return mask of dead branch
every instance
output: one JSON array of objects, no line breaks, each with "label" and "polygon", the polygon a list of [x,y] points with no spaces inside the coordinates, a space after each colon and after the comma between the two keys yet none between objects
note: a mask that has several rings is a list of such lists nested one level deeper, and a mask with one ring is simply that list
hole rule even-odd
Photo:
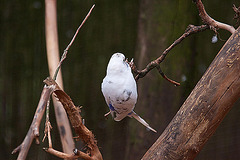
[{"label": "dead branch", "polygon": [[180,83],[174,81],[169,79],[170,78],[166,78],[165,74],[160,70],[160,65],[166,57],[169,52],[177,45],[182,42],[185,38],[193,34],[204,31],[210,27],[207,25],[203,25],[199,26],[189,25],[185,31],[185,33],[180,37],[176,40],[175,40],[173,44],[172,44],[162,53],[160,57],[155,60],[151,61],[146,67],[146,68],[140,71],[137,68],[133,61],[129,63],[133,71],[136,75],[135,79],[138,80],[139,78],[143,78],[149,71],[155,68],[157,68],[160,73],[163,77],[165,79],[177,86],[181,85],[180,84]]},{"label": "dead branch", "polygon": [[[224,23],[219,22],[210,17],[207,13],[201,0],[194,0],[194,2],[195,2],[199,12],[199,16],[200,16],[202,20],[205,25],[198,26],[190,25],[187,28],[184,34],[179,38],[172,44],[162,53],[160,57],[155,60],[151,61],[143,70],[139,71],[133,61],[130,65],[133,71],[136,75],[135,80],[136,78],[136,82],[139,78],[143,78],[148,72],[154,68],[157,68],[159,72],[163,77],[165,79],[177,86],[181,85],[180,84],[180,83],[174,81],[168,78],[166,78],[165,74],[161,71],[159,71],[160,65],[167,55],[171,49],[172,49],[181,42],[187,37],[195,33],[201,32],[206,30],[207,29],[212,29],[216,34],[218,29],[223,29],[227,30],[233,34],[235,32],[235,28],[234,27]],[[233,10],[238,13],[236,9]]]},{"label": "dead branch", "polygon": [[93,5],[84,19],[76,31],[72,39],[64,51],[64,53],[63,53],[60,61],[54,75],[53,79],[56,80],[57,75],[63,61],[65,60],[69,49],[73,43],[79,31],[90,15],[92,11],[95,6],[96,5]]},{"label": "dead branch", "polygon": [[215,33],[217,29],[223,29],[228,31],[232,33],[232,35],[235,31],[235,28],[234,27],[224,23],[220,22],[217,21],[210,17],[207,13],[201,0],[194,0],[194,2],[195,2],[199,12],[199,16],[200,16],[204,24],[209,25],[211,30],[212,29]]},{"label": "dead branch", "polygon": [[45,85],[42,91],[40,100],[39,101],[34,117],[32,123],[24,140],[19,146],[12,151],[12,154],[19,152],[18,158],[16,159],[21,160],[22,160],[26,159],[27,155],[27,154],[32,143],[33,139],[35,139],[37,144],[39,144],[39,128],[47,103],[51,95],[55,88],[55,87],[56,86],[52,85],[47,86]]},{"label": "dead branch", "polygon": [[180,86],[180,83],[174,81],[170,79],[165,75],[161,69],[160,65],[157,65],[156,67],[161,76],[166,80],[173,84],[175,84],[175,86]]},{"label": "dead branch", "polygon": [[46,121],[45,133],[46,131],[45,135],[47,135],[49,144],[49,147],[47,148],[43,148],[45,151],[51,154],[56,156],[57,157],[65,159],[76,159],[80,157],[86,160],[88,160],[92,158],[88,155],[82,152],[77,155],[74,154],[78,153],[77,150],[78,149],[74,149],[70,152],[73,154],[68,153],[64,153],[56,150],[54,148],[53,150],[51,136],[50,129],[51,131],[51,125],[49,121],[47,123]]},{"label": "dead branch", "polygon": [[[87,153],[89,153],[91,158],[98,160],[102,160],[102,156],[98,148],[96,139],[95,138],[92,132],[89,130],[87,128],[82,122],[82,118],[80,114],[79,115],[80,109],[81,108],[77,108],[74,104],[71,99],[57,84],[53,79],[49,78],[43,81],[48,85],[52,85],[56,86],[54,92],[68,114],[70,121],[75,131],[75,132],[82,141],[86,144],[88,149]],[[80,157],[83,154],[79,154]]]},{"label": "dead branch", "polygon": [[[47,103],[49,102],[50,96],[55,89],[56,86],[58,87],[58,85],[49,85],[47,86],[45,85],[43,89],[39,103],[35,113],[34,118],[27,134],[23,142],[16,148],[12,151],[12,155],[13,154],[19,151],[18,160],[22,160],[26,159],[26,157],[32,142],[34,138],[36,139],[36,143],[39,144],[39,138],[38,140],[39,134],[39,128],[41,121],[43,115],[46,108]],[[88,130],[81,122],[81,117],[79,113],[78,114],[80,117],[75,116],[71,116],[73,119],[71,119],[70,119],[73,125],[75,120],[77,124],[81,123],[83,127],[81,128],[86,130],[85,131],[83,135],[80,129],[79,132],[76,133],[80,133],[81,137],[85,140],[84,142],[89,146],[90,150],[90,154],[91,154],[93,158],[101,160],[102,158],[101,154],[96,144],[96,139],[95,141],[94,136],[91,131]],[[68,50],[74,41],[80,29],[87,19],[95,5],[93,5],[89,12],[77,30],[75,34],[70,43],[64,51],[64,52],[56,70],[54,76],[55,81],[62,63],[66,57]],[[50,131],[51,126],[49,121],[46,121],[46,129],[48,136],[49,144],[49,148],[52,148],[52,145]],[[51,149],[49,150],[50,152],[48,153],[51,153]],[[61,89],[62,93],[66,93],[62,91]],[[84,158],[84,154],[79,154],[83,155]],[[75,119],[73,118],[77,118],[79,119]],[[63,155],[65,154],[64,152]]]},{"label": "dead branch", "polygon": [[[45,132],[48,134],[49,148],[45,149],[45,151],[54,155],[61,158],[74,159],[79,157],[87,160],[91,159],[92,160],[94,159],[92,158],[101,160],[102,156],[96,144],[96,141],[92,132],[87,129],[82,122],[82,119],[79,113],[80,109],[74,106],[74,105],[71,99],[58,85],[54,80],[56,79],[58,72],[61,67],[62,62],[65,60],[69,49],[73,43],[79,31],[89,16],[95,5],[92,6],[92,7],[85,18],[82,22],[75,33],[71,41],[66,48],[63,53],[60,61],[54,74],[53,79],[48,78],[43,82],[47,83],[51,83],[50,82],[56,86],[59,89],[54,91],[54,92],[66,111],[67,111],[71,123],[75,131],[78,135],[78,137],[82,139],[84,143],[88,146],[89,150],[89,152],[91,156],[80,151],[76,151],[76,155],[60,152],[53,149],[52,144],[50,130],[50,123],[47,119],[46,124],[46,128]],[[60,91],[62,91],[58,93],[57,95],[58,91]],[[75,127],[77,126],[82,126],[80,127]],[[84,130],[85,132],[82,131]]]}]

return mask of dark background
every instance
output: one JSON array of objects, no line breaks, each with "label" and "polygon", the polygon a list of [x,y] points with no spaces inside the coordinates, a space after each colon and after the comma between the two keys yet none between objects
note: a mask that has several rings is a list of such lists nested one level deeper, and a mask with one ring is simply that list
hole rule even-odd
[{"label": "dark background", "polygon": [[[103,0],[99,1],[89,0],[58,1],[58,28],[60,52],[62,53],[70,41],[75,31],[93,4],[97,4],[91,15],[81,30],[70,50],[67,58],[62,66],[65,91],[70,95],[76,105],[83,105],[82,114],[87,126],[96,136],[100,150],[106,160],[140,159],[148,149],[157,139],[176,113],[195,85],[230,35],[227,31],[219,30],[221,40],[214,44],[210,42],[214,33],[209,30],[189,37],[171,51],[161,66],[166,75],[181,83],[181,87],[175,87],[164,79],[154,70],[138,82],[138,100],[135,111],[145,119],[158,133],[156,134],[148,131],[134,119],[126,118],[120,122],[114,122],[110,117],[107,121],[103,116],[108,110],[101,92],[100,86],[105,74],[107,64],[111,55],[116,52],[123,52],[129,59],[134,58],[135,62],[140,69],[144,68],[150,61],[156,58],[185,31],[188,24],[201,25],[196,6],[191,0],[178,0],[174,1],[164,0],[113,0]],[[11,151],[23,141],[33,118],[43,86],[42,81],[49,75],[46,56],[44,12],[44,1],[20,0],[11,1],[0,0],[0,138],[0,159],[16,159],[17,154],[11,156]],[[203,148],[196,159],[240,159],[240,138],[239,99],[219,127],[216,132]],[[219,21],[234,25],[232,5],[240,6],[239,0],[216,0],[208,1],[203,1],[209,15]],[[46,141],[40,145],[33,144],[26,159],[59,159],[44,152],[42,148],[47,146]],[[53,109],[50,110],[51,122],[53,127],[52,134],[54,148],[61,150],[60,142]],[[43,138],[43,122],[40,129],[40,139]]]}]

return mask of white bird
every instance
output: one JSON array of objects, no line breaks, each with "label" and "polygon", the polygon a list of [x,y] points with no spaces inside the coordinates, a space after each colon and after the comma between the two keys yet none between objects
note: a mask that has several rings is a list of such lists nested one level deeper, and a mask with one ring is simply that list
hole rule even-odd
[{"label": "white bird", "polygon": [[113,54],[108,64],[107,69],[106,77],[104,78],[101,86],[102,92],[105,98],[105,100],[110,110],[111,111],[104,115],[106,116],[111,113],[112,116],[115,121],[120,121],[127,116],[135,118],[137,120],[149,129],[155,132],[157,131],[150,127],[148,123],[135,113],[133,110],[137,101],[137,87],[136,82],[131,71],[131,68],[127,62],[126,63],[125,56],[121,53],[116,53],[114,54]]}]

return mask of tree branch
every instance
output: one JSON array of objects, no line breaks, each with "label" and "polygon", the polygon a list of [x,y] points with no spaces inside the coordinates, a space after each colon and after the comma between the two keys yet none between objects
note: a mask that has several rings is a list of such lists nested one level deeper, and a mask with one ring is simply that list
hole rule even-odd
[{"label": "tree branch", "polygon": [[[185,31],[185,33],[180,37],[176,40],[175,40],[173,44],[172,44],[162,53],[160,57],[159,57],[155,60],[151,61],[143,70],[139,71],[133,61],[129,62],[130,65],[133,71],[136,75],[135,79],[138,80],[139,78],[143,78],[149,71],[155,68],[157,68],[159,72],[160,65],[166,57],[169,52],[177,45],[182,42],[185,38],[193,34],[204,31],[210,27],[207,25],[203,25],[199,26],[189,25]],[[165,79],[177,86],[181,85],[180,84],[180,83],[174,81],[169,79],[170,78],[166,78],[165,73],[164,75],[162,71],[160,71],[160,73],[163,77]]]},{"label": "tree branch", "polygon": [[[36,139],[36,143],[39,144],[39,138],[38,140],[39,134],[39,127],[47,104],[50,98],[50,96],[55,89],[56,85],[50,85],[46,86],[46,84],[43,89],[39,103],[35,113],[34,118],[26,136],[23,142],[16,148],[12,151],[12,155],[13,154],[19,151],[18,160],[22,160],[26,159],[27,155],[28,152],[34,138]],[[56,78],[62,63],[66,57],[68,50],[74,41],[80,29],[85,22],[86,21],[95,5],[93,5],[89,12],[77,30],[75,34],[70,43],[64,51],[64,52],[57,68],[54,75],[54,79],[56,80]],[[92,133],[83,125],[86,129],[86,130],[90,132],[93,138],[89,138],[93,141],[90,145],[91,152],[94,158],[96,157],[100,160],[102,159],[101,153],[96,145],[96,140],[94,140],[94,137]],[[47,119],[46,124],[46,128],[49,140],[49,148],[52,148],[52,144],[50,134],[50,123]],[[79,119],[75,120],[78,122]]]},{"label": "tree branch", "polygon": [[[202,20],[205,25],[198,26],[190,25],[187,28],[184,34],[179,38],[172,44],[162,53],[160,57],[155,60],[151,61],[143,70],[139,71],[133,61],[129,63],[133,71],[136,75],[135,79],[137,80],[144,77],[149,71],[155,68],[159,69],[157,70],[159,71],[160,65],[163,61],[171,49],[172,49],[177,45],[182,42],[185,38],[195,33],[201,32],[206,30],[207,29],[212,29],[216,34],[218,28],[227,30],[233,34],[236,31],[234,27],[224,23],[219,22],[210,17],[207,13],[201,0],[194,0],[194,2],[195,2],[199,12],[199,16],[200,16]],[[165,75],[162,71],[158,73],[160,73],[163,77],[165,79],[177,86],[181,85],[180,84],[180,83],[174,81],[168,78],[167,79]],[[239,13],[235,6],[234,10],[235,12],[239,14]]]},{"label": "tree branch", "polygon": [[200,16],[204,24],[209,25],[211,29],[212,29],[215,33],[218,28],[226,30],[233,34],[235,32],[235,28],[234,27],[224,23],[219,22],[210,17],[207,13],[201,0],[194,0],[194,2],[195,2],[199,12],[199,16]]},{"label": "tree branch", "polygon": [[19,152],[18,158],[16,159],[21,160],[22,160],[26,159],[27,155],[27,154],[32,143],[33,139],[36,139],[36,143],[39,144],[39,128],[47,103],[51,95],[55,88],[55,87],[56,86],[52,85],[47,86],[45,85],[42,92],[41,97],[38,104],[34,117],[32,123],[24,140],[19,146],[12,151],[12,154]]},{"label": "tree branch", "polygon": [[[91,157],[96,160],[102,160],[102,156],[98,148],[96,139],[95,138],[93,134],[82,122],[82,118],[80,114],[79,115],[80,109],[81,108],[77,108],[74,104],[71,99],[57,84],[53,79],[49,78],[48,77],[45,81],[44,79],[44,83],[51,86],[52,85],[56,86],[54,92],[68,114],[70,121],[75,131],[75,132],[82,141],[87,145],[88,151],[86,151],[90,153],[90,157]],[[81,156],[82,154],[78,155]]]},{"label": "tree branch", "polygon": [[63,53],[60,61],[53,77],[54,80],[56,80],[57,75],[63,61],[65,60],[69,49],[73,43],[79,31],[90,15],[92,11],[95,6],[96,5],[93,5],[84,19],[76,31],[72,39],[64,51],[64,53]]}]

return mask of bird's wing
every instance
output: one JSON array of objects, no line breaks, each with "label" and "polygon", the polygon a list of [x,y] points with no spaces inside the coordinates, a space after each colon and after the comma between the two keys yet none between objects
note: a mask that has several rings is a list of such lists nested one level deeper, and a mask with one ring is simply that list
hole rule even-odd
[{"label": "bird's wing", "polygon": [[123,89],[119,90],[120,91],[116,96],[110,97],[111,99],[111,103],[114,109],[114,111],[112,111],[112,115],[113,115],[115,121],[119,121],[126,117],[134,108],[136,103],[136,91],[130,89],[124,89],[124,86]]},{"label": "bird's wing", "polygon": [[132,117],[134,118],[142,124],[149,129],[154,132],[158,132],[157,131],[150,127],[150,125],[143,119],[133,111],[127,116]]}]

